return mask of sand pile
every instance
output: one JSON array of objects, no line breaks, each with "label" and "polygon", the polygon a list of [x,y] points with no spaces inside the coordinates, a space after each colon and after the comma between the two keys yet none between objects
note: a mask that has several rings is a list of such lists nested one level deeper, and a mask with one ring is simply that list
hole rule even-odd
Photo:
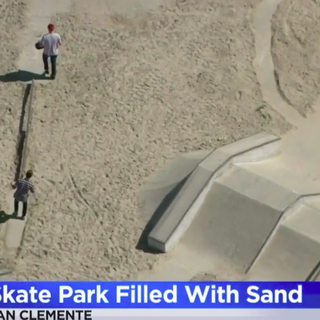
[{"label": "sand pile", "polygon": [[145,178],[180,153],[203,149],[211,149],[264,130],[281,135],[290,126],[264,103],[252,64],[254,56],[254,39],[249,24],[249,15],[256,1],[247,0],[183,1],[171,1],[169,6],[142,13],[133,19],[105,13],[111,10],[100,1],[90,2],[90,11],[83,12],[84,2],[76,1],[71,15],[61,15],[54,20],[64,41],[59,62],[57,79],[49,85],[37,87],[28,167],[34,168],[40,204],[32,208],[25,232],[24,242],[17,259],[15,277],[19,279],[78,279],[134,279],[138,272],[152,267],[158,257],[135,250],[135,246],[147,220],[139,211],[137,200],[138,191]]},{"label": "sand pile", "polygon": [[289,0],[283,0],[278,7],[278,9],[272,20],[273,37],[272,42],[272,52],[276,73],[279,79],[279,89],[283,97],[295,108],[303,115],[312,110],[312,105],[318,97],[320,92],[319,88],[320,76],[320,55],[319,51],[320,33],[318,26],[320,22],[320,0],[314,0],[299,1]]}]

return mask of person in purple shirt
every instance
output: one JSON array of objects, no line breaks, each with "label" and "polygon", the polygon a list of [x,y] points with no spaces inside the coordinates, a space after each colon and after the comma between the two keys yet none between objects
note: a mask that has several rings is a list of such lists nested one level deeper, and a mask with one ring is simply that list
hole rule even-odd
[{"label": "person in purple shirt", "polygon": [[21,179],[17,180],[13,185],[12,183],[12,188],[16,190],[13,196],[14,198],[14,215],[18,216],[19,202],[22,202],[23,206],[23,211],[22,220],[24,220],[27,213],[28,203],[29,192],[33,193],[35,197],[36,201],[38,200],[36,195],[34,186],[32,181],[31,180],[31,176],[32,178],[33,174],[32,170],[28,170],[24,179]]}]

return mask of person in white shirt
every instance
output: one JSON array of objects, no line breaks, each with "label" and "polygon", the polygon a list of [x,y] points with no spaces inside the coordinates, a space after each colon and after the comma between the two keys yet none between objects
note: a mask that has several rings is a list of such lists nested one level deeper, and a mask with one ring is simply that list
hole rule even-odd
[{"label": "person in white shirt", "polygon": [[44,64],[45,74],[49,74],[49,69],[48,60],[50,56],[51,64],[51,78],[55,80],[56,74],[56,63],[59,50],[59,47],[62,43],[61,38],[59,34],[54,32],[55,28],[55,27],[51,22],[48,26],[48,30],[49,32],[42,37],[40,41],[40,44],[43,48],[43,62]]}]

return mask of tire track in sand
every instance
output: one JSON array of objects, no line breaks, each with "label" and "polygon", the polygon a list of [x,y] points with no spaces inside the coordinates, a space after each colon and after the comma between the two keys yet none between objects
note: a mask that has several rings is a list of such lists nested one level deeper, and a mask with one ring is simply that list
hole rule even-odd
[{"label": "tire track in sand", "polygon": [[295,127],[299,127],[301,123],[303,123],[305,119],[282,97],[281,90],[277,81],[277,76],[274,68],[273,59],[271,53],[272,34],[271,29],[271,19],[278,6],[282,0],[264,0],[258,4],[254,11],[253,16],[252,26],[255,36],[255,44],[256,56],[253,63],[261,89],[264,100],[269,104],[290,123]]}]

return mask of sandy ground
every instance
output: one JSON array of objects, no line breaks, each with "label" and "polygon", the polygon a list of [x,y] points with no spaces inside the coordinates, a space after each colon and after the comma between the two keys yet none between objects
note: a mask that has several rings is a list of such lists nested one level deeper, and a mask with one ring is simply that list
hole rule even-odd
[{"label": "sandy ground", "polygon": [[279,79],[279,83],[278,87],[283,97],[287,102],[298,110],[302,114],[312,110],[312,106],[319,94],[320,70],[320,55],[319,50],[320,32],[317,26],[320,20],[320,0],[314,0],[298,1],[290,0],[283,0],[280,4],[276,13],[273,18],[273,38],[272,42],[273,46],[272,50],[275,69]]},{"label": "sandy ground", "polygon": [[[139,211],[137,200],[138,191],[144,179],[180,153],[203,149],[211,149],[263,130],[281,135],[289,129],[288,123],[264,103],[252,64],[254,57],[254,39],[249,22],[251,11],[258,0],[168,1],[166,6],[128,18],[113,14],[103,1],[93,0],[85,14],[86,2],[76,1],[70,15],[55,16],[54,21],[64,41],[59,60],[58,78],[50,85],[36,87],[35,106],[28,164],[35,172],[34,178],[41,203],[32,209],[26,228],[24,241],[15,264],[14,278],[19,279],[81,280],[96,279],[135,279],[139,272],[153,267],[159,257],[136,250],[135,246],[147,220]],[[9,70],[5,62],[13,59],[9,52],[1,52],[1,74]],[[12,98],[17,85],[11,84],[11,91],[2,92],[4,97]],[[10,169],[10,164],[2,162],[3,170]],[[13,151],[6,149],[8,162]],[[0,36],[5,32],[0,29]]]},{"label": "sandy ground", "polygon": [[[7,211],[7,193],[14,178],[16,169],[15,165],[16,149],[19,122],[21,111],[24,89],[22,85],[14,83],[7,84],[0,81],[0,148],[1,159],[0,182],[1,186],[0,191],[0,211]],[[1,50],[0,51],[0,80],[2,75],[16,69],[15,62],[19,55],[20,51],[18,35],[23,26],[25,21],[26,7],[19,1],[0,0],[0,14],[1,18],[0,35]],[[2,253],[2,243],[0,240],[0,266],[2,263],[3,256]],[[0,224],[0,236],[4,229],[4,225]]]},{"label": "sandy ground", "polygon": [[[7,202],[8,196],[8,192],[10,189],[10,184],[14,181],[16,166],[15,167],[16,149],[16,145],[18,133],[19,118],[20,118],[21,103],[23,95],[23,88],[19,85],[13,84],[8,91],[6,87],[0,82],[0,147],[1,160],[0,181],[1,186],[0,191],[0,212],[10,214],[13,212],[8,212],[8,206]],[[5,232],[5,225],[0,222],[0,268],[2,264],[6,264],[3,260],[4,249],[2,240]]]}]

